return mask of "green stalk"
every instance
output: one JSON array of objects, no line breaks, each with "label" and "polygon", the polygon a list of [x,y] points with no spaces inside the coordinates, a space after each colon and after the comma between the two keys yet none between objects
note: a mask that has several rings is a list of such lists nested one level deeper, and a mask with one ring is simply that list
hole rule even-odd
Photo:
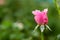
[{"label": "green stalk", "polygon": [[44,40],[44,29],[45,29],[44,25],[42,25],[40,26],[41,34],[41,40]]},{"label": "green stalk", "polygon": [[59,15],[60,15],[59,4],[58,6],[57,0],[53,0],[54,3],[57,9]]},{"label": "green stalk", "polygon": [[44,35],[42,31],[41,34],[41,40],[44,40]]}]

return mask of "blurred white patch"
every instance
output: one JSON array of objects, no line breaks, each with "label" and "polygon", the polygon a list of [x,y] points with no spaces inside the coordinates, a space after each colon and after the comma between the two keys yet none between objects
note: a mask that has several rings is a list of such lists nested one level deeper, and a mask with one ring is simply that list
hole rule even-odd
[{"label": "blurred white patch", "polygon": [[40,28],[41,32],[43,32],[45,28],[44,25],[41,25]]},{"label": "blurred white patch", "polygon": [[17,23],[13,23],[13,27],[17,27],[18,29],[23,30],[24,28],[23,23],[15,22]]},{"label": "blurred white patch", "polygon": [[58,34],[57,37],[57,39],[60,39],[60,34]]},{"label": "blurred white patch", "polygon": [[37,31],[33,32],[32,31],[32,36],[37,37],[39,36],[39,32]]}]

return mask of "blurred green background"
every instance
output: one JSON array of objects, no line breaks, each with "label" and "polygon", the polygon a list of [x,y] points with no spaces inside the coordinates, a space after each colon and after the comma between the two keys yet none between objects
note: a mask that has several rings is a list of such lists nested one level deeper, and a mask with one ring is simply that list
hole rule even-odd
[{"label": "blurred green background", "polygon": [[[33,10],[37,9],[42,10],[46,8],[48,8],[48,15],[49,21],[48,23],[49,27],[53,30],[51,31],[47,30],[49,29],[45,29],[44,34],[44,39],[47,40],[60,40],[60,16],[57,10],[55,3],[54,4],[53,0],[1,0],[3,1],[0,0],[0,40],[41,40],[41,36],[40,33],[41,35],[39,27],[33,34],[32,32],[37,24],[36,23],[34,20],[34,15],[32,13]],[[60,7],[60,0],[58,4]]]}]

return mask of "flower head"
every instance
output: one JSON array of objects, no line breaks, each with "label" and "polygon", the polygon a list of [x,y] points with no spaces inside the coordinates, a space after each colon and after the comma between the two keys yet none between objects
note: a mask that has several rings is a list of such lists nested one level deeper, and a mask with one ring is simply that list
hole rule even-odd
[{"label": "flower head", "polygon": [[40,25],[40,29],[42,33],[43,32],[45,28],[44,26],[46,26],[46,28],[47,28],[51,31],[52,31],[48,25],[47,26],[48,20],[47,13],[48,9],[44,9],[43,11],[38,10],[32,11],[32,13],[34,16],[35,22],[36,20],[37,25],[34,30],[35,31]]},{"label": "flower head", "polygon": [[48,23],[48,19],[47,14],[48,9],[44,9],[43,11],[38,10],[32,11],[32,12],[34,16],[34,18],[37,24],[39,25],[43,25]]}]

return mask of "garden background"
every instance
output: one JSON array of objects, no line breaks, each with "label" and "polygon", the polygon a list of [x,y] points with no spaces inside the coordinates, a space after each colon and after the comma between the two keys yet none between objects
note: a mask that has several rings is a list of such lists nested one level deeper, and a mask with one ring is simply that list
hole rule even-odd
[{"label": "garden background", "polygon": [[49,31],[48,29],[45,29],[44,34],[44,39],[47,40],[60,40],[60,0],[55,1],[57,0],[0,0],[0,40],[41,40],[40,29],[38,28],[33,34],[32,32],[37,24],[36,23],[34,19],[34,15],[32,13],[33,10],[37,9],[42,11],[43,9],[48,8],[48,20],[49,18],[48,22],[49,20],[48,24],[49,26],[52,30],[53,31]]}]

